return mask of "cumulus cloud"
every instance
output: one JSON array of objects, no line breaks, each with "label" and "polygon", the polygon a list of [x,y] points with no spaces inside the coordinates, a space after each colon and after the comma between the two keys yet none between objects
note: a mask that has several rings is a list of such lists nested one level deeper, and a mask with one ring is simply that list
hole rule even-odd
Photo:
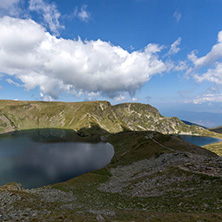
[{"label": "cumulus cloud", "polygon": [[206,81],[212,82],[217,84],[221,84],[222,86],[222,63],[216,63],[214,68],[209,68],[207,72],[201,75],[197,74],[195,74],[193,75],[194,79],[195,79],[199,82]]},{"label": "cumulus cloud", "polygon": [[[210,52],[203,56],[199,58],[196,56],[197,52],[196,51],[192,51],[190,55],[188,55],[188,57],[192,62],[194,64],[194,68],[190,70],[194,79],[199,82],[206,81],[222,85],[222,64],[221,60],[222,56],[222,32],[221,30],[218,34],[218,42],[214,45],[213,46]],[[203,67],[208,70],[202,73],[198,72],[197,71],[197,70],[203,68]]]},{"label": "cumulus cloud", "polygon": [[64,27],[60,24],[59,19],[61,15],[56,6],[54,3],[49,4],[45,2],[42,0],[30,0],[29,3],[29,10],[38,12],[39,14],[43,16],[44,22],[54,34],[58,36],[59,34],[59,29],[64,28]]},{"label": "cumulus cloud", "polygon": [[19,2],[20,4],[21,0],[1,0],[0,3],[0,15],[6,15],[15,16],[19,16],[21,13],[21,9],[19,7]]},{"label": "cumulus cloud", "polygon": [[8,9],[16,4],[18,4],[20,0],[1,0],[0,3],[0,8],[7,9]]},{"label": "cumulus cloud", "polygon": [[222,41],[222,32],[221,30],[218,34],[218,42],[221,43]]},{"label": "cumulus cloud", "polygon": [[196,55],[197,52],[196,51],[192,51],[190,55],[188,55],[188,58],[192,61],[196,68],[202,67],[204,66],[211,65],[217,60],[222,58],[222,32],[221,30],[218,34],[218,43],[217,43],[212,47],[211,51],[204,56],[199,58]]},{"label": "cumulus cloud", "polygon": [[81,21],[87,22],[89,20],[90,16],[90,14],[87,10],[87,5],[83,5],[79,11],[78,8],[79,7],[76,7],[74,12],[74,16],[78,17]]},{"label": "cumulus cloud", "polygon": [[0,18],[0,28],[1,32],[0,39],[0,73],[6,73],[9,75],[13,75],[22,82],[25,88],[29,90],[38,86],[43,96],[47,95],[53,98],[58,98],[59,94],[63,91],[74,94],[82,93],[99,92],[104,95],[115,97],[122,92],[128,92],[132,97],[136,90],[143,86],[152,76],[166,71],[166,66],[164,62],[159,59],[158,54],[161,50],[161,46],[154,44],[150,44],[142,51],[134,51],[130,53],[118,46],[115,46],[110,43],[101,40],[93,41],[83,41],[79,38],[78,40],[68,40],[61,38],[57,38],[49,33],[41,26],[30,19],[25,20],[8,17]]}]

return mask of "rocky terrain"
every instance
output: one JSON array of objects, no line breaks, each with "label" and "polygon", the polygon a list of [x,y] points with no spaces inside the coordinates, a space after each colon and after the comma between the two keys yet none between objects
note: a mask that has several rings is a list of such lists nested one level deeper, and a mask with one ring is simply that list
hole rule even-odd
[{"label": "rocky terrain", "polygon": [[201,127],[192,125],[190,126],[185,124],[176,117],[166,118],[160,114],[157,109],[149,105],[137,103],[126,103],[113,106],[108,101],[86,102],[71,103],[53,102],[37,102],[15,101],[0,100],[0,132],[3,133],[17,130],[47,128],[57,128],[72,129],[76,131],[85,128],[91,128],[95,125],[108,132],[115,133],[126,130],[141,131],[156,131],[165,134],[183,134],[206,135],[214,135],[214,132],[211,132]]}]

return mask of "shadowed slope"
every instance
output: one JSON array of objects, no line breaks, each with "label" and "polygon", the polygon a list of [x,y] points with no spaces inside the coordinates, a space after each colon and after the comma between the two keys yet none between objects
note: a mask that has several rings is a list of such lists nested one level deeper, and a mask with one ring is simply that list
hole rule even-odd
[{"label": "shadowed slope", "polygon": [[217,133],[222,133],[222,126],[218,126],[220,127],[211,128],[210,130]]}]

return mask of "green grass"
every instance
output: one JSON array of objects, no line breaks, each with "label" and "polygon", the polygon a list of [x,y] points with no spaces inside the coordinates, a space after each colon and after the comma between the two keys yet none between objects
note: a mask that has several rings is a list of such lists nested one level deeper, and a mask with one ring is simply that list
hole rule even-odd
[{"label": "green grass", "polygon": [[218,142],[220,143],[216,143],[203,146],[204,148],[209,150],[215,153],[220,156],[222,156],[222,142]]}]

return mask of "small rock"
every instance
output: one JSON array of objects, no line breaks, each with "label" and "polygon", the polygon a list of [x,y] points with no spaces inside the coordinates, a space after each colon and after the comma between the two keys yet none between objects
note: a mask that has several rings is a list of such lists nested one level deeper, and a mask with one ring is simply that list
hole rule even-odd
[{"label": "small rock", "polygon": [[97,220],[98,221],[104,221],[104,219],[100,214],[99,215],[98,214],[96,218]]}]

